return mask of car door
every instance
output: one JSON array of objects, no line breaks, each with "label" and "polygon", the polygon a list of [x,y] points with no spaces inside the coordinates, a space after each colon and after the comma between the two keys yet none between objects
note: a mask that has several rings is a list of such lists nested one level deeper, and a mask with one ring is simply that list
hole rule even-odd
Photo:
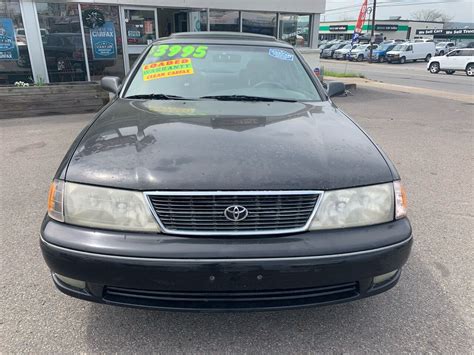
[{"label": "car door", "polygon": [[455,50],[450,52],[445,56],[445,57],[441,64],[441,69],[454,70],[459,67],[460,55],[461,50]]},{"label": "car door", "polygon": [[455,63],[456,67],[453,69],[460,70],[465,70],[468,63],[472,62],[474,50],[468,49],[461,49],[456,57],[456,61]]},{"label": "car door", "polygon": [[405,52],[404,52],[403,56],[405,56],[406,60],[411,60],[415,59],[415,56],[414,49],[413,45],[408,45]]}]

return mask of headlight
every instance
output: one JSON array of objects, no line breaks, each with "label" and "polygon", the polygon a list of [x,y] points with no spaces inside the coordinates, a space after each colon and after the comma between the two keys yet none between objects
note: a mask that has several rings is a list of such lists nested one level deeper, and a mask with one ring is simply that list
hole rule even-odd
[{"label": "headlight", "polygon": [[330,229],[343,228],[372,225],[388,222],[394,220],[394,183],[387,183],[385,184],[340,190],[328,191],[324,193],[316,214],[310,226],[310,230]]},{"label": "headlight", "polygon": [[[63,221],[70,224],[82,226],[116,230],[128,231],[159,232],[159,227],[150,210],[146,202],[143,194],[139,192],[108,188],[91,186],[66,182],[56,182],[56,184],[63,185],[64,189],[63,198],[64,206],[60,208],[64,210]],[[50,217],[57,220],[62,220],[56,215],[49,213]]]}]

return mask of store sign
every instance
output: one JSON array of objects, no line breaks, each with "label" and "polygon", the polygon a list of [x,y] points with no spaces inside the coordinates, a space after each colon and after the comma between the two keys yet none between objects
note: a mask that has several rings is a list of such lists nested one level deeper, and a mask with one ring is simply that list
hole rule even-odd
[{"label": "store sign", "polygon": [[347,31],[348,27],[347,25],[330,25],[329,27],[329,31],[333,32],[342,31]]},{"label": "store sign", "polygon": [[398,25],[382,24],[378,25],[377,23],[375,26],[375,30],[378,31],[398,31]]},{"label": "store sign", "polygon": [[474,35],[474,29],[420,29],[416,30],[416,35]]},{"label": "store sign", "polygon": [[18,60],[19,55],[18,52],[18,47],[16,41],[15,31],[12,19],[8,18],[0,18],[0,60],[6,60],[4,61],[13,60]]},{"label": "store sign", "polygon": [[90,30],[90,34],[93,57],[94,60],[115,59],[117,55],[116,46],[116,42],[115,27],[112,21],[106,21],[101,27],[97,27]]}]

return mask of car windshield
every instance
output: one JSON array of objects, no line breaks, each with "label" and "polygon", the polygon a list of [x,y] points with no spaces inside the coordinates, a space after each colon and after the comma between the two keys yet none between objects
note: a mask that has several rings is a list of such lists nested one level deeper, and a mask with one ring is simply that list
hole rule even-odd
[{"label": "car windshield", "polygon": [[393,49],[393,51],[406,51],[406,50],[408,46],[409,45],[401,44],[396,46]]},{"label": "car windshield", "polygon": [[357,48],[357,50],[364,50],[368,48],[369,44],[365,44],[363,45],[359,45]]},{"label": "car windshield", "polygon": [[293,50],[289,48],[283,48],[243,45],[212,45],[190,44],[178,45],[156,44],[149,49],[147,54],[136,70],[124,97],[146,98],[147,94],[151,98],[162,98],[165,94],[167,99],[216,99],[224,97],[240,99],[244,97],[256,99],[261,98],[297,101],[322,101],[312,80]]},{"label": "car windshield", "polygon": [[345,49],[351,49],[352,47],[352,45],[351,44],[347,44],[342,48]]},{"label": "car windshield", "polygon": [[385,51],[391,47],[393,45],[389,44],[382,44],[376,49],[379,51]]},{"label": "car windshield", "polygon": [[447,42],[440,42],[435,45],[438,47],[443,47],[447,45],[449,43]]}]

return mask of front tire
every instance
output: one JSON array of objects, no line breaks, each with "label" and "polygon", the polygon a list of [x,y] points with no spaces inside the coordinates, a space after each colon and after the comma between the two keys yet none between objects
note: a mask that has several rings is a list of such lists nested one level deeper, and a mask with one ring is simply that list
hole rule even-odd
[{"label": "front tire", "polygon": [[378,60],[379,63],[383,63],[384,62],[384,58],[383,57],[379,57]]},{"label": "front tire", "polygon": [[406,58],[405,57],[401,57],[399,62],[401,63],[399,64],[405,64],[406,62]]},{"label": "front tire", "polygon": [[357,58],[358,63],[359,62],[362,62],[364,58],[364,56],[363,55],[359,55]]},{"label": "front tire", "polygon": [[466,68],[466,75],[469,76],[474,76],[474,64],[472,63],[470,64],[468,64]]},{"label": "front tire", "polygon": [[445,52],[444,51],[440,51],[439,54],[439,56],[443,56]]},{"label": "front tire", "polygon": [[440,67],[439,63],[435,62],[434,62],[430,64],[429,69],[430,73],[435,74],[439,73],[440,69]]},{"label": "front tire", "polygon": [[429,62],[432,56],[430,55],[432,54],[427,54],[427,56],[425,58],[425,62]]}]

